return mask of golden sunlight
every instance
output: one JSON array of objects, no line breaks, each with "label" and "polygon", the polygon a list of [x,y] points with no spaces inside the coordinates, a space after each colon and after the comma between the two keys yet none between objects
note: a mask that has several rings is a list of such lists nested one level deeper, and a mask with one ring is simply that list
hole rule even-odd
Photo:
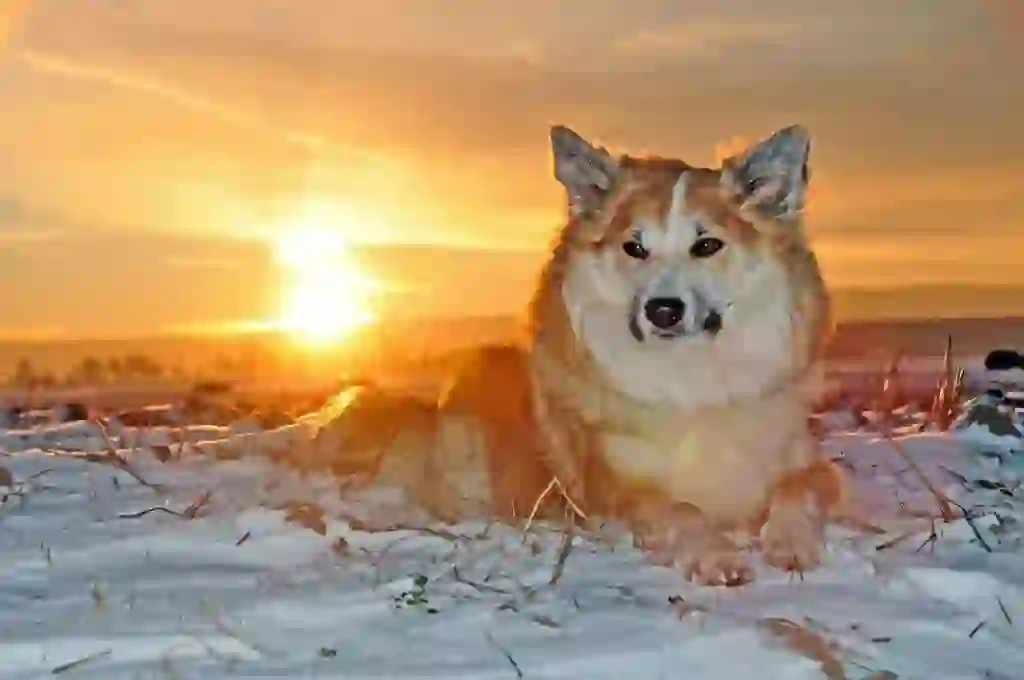
[{"label": "golden sunlight", "polygon": [[348,242],[339,232],[332,230],[332,222],[313,219],[308,213],[283,232],[274,245],[275,261],[287,270],[289,279],[278,318],[279,327],[291,333],[299,340],[314,345],[324,345],[339,341],[359,327],[374,319],[369,299],[375,287],[374,282],[363,273],[351,255]]}]

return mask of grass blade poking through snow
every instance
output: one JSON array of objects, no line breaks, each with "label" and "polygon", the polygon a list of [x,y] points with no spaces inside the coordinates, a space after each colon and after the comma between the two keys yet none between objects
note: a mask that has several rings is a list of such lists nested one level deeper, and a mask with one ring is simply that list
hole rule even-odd
[{"label": "grass blade poking through snow", "polygon": [[53,668],[51,672],[52,675],[58,675],[78,668],[84,665],[112,655],[112,650],[107,649],[58,666]]}]

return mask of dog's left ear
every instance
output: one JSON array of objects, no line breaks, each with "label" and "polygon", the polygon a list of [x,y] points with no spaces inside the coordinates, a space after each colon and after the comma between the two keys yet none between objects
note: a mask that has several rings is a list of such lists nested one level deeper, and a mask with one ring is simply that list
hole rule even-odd
[{"label": "dog's left ear", "polygon": [[603,148],[596,148],[572,130],[563,126],[553,126],[550,133],[554,165],[554,173],[557,179],[566,188],[570,215],[577,216],[594,212],[600,207],[615,181],[618,171],[618,162]]},{"label": "dog's left ear", "polygon": [[724,161],[722,167],[721,180],[725,188],[745,210],[751,210],[765,218],[786,220],[795,218],[804,207],[809,177],[808,165],[810,148],[810,135],[803,126],[793,125],[782,129]]}]

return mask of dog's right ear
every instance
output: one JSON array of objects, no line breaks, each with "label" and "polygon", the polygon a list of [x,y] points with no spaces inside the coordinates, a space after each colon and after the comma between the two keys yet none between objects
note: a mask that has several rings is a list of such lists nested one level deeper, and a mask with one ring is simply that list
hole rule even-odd
[{"label": "dog's right ear", "polygon": [[554,163],[555,178],[564,186],[567,192],[569,213],[574,216],[595,212],[600,206],[615,180],[618,173],[618,162],[603,148],[596,148],[568,127],[553,126],[550,134]]}]

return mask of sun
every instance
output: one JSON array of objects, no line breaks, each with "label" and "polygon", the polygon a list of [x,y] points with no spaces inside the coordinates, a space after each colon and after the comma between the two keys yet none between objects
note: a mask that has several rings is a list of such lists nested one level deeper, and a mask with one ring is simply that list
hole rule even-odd
[{"label": "sun", "polygon": [[280,327],[311,344],[321,345],[339,341],[356,329],[372,321],[373,315],[368,305],[357,297],[356,288],[362,281],[355,281],[347,274],[304,275],[291,283],[284,298],[279,323]]},{"label": "sun", "polygon": [[374,318],[370,302],[374,289],[374,282],[362,272],[351,254],[350,243],[328,223],[321,224],[311,220],[300,220],[283,231],[274,244],[273,252],[276,263],[284,268],[287,280],[276,324],[297,339],[311,345],[326,345],[339,341]]}]

